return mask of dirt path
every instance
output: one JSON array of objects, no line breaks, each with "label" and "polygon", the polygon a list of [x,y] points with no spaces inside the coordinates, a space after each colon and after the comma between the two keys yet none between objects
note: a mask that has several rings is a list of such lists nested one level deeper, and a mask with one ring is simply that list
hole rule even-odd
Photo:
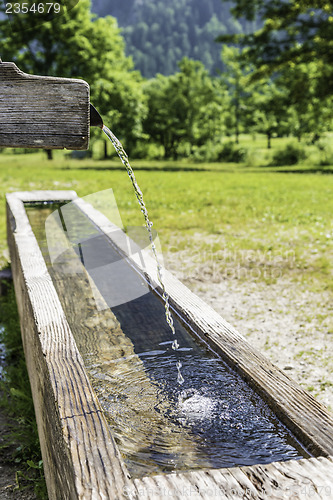
[{"label": "dirt path", "polygon": [[227,279],[223,276],[217,276],[210,264],[196,264],[188,251],[184,250],[176,253],[170,253],[165,256],[165,265],[176,276],[238,330],[247,340],[298,383],[333,412],[333,309],[332,293],[325,291],[317,294],[304,286],[297,286],[285,277],[279,278],[276,283],[267,285],[263,282],[253,279],[245,283],[233,277]]}]

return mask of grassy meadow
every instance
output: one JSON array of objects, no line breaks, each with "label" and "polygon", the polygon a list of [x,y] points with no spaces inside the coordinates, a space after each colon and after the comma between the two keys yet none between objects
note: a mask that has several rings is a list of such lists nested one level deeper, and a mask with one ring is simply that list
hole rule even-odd
[{"label": "grassy meadow", "polygon": [[[246,164],[218,163],[192,163],[188,161],[134,160],[132,164],[152,221],[160,239],[164,254],[186,249],[196,262],[213,261],[219,275],[232,276],[232,267],[241,266],[244,271],[238,278],[245,282],[248,277],[263,280],[269,284],[282,275],[317,289],[333,290],[332,271],[333,237],[333,199],[332,195],[333,183],[333,167],[326,166],[324,171],[311,162],[311,147],[310,154],[305,163],[287,167],[250,166]],[[129,179],[124,168],[118,159],[100,160],[88,158],[80,160],[70,158],[68,152],[55,151],[53,161],[47,161],[45,153],[39,152],[22,155],[7,150],[0,155],[1,200],[0,207],[0,244],[1,266],[6,263],[5,193],[20,190],[49,189],[74,189],[81,197],[112,187],[124,226],[143,225],[143,219]],[[250,149],[250,156],[256,154],[263,159],[286,144],[287,139],[274,139],[272,151],[265,148],[265,137],[258,137],[255,142],[248,136],[242,136],[240,142]],[[259,272],[263,267],[270,272]]]}]

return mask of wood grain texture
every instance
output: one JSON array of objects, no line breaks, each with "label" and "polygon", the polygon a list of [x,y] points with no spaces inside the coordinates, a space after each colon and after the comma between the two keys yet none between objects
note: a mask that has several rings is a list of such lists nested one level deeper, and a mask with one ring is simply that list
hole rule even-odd
[{"label": "wood grain texture", "polygon": [[0,66],[0,147],[23,147],[30,148],[87,150],[89,145],[89,85],[83,80],[63,78],[38,76],[26,74],[19,70],[14,63],[8,63],[2,62]]},{"label": "wood grain texture", "polygon": [[[281,500],[287,498],[306,500],[313,498],[327,500],[333,498],[332,417],[327,410],[249,345],[239,333],[170,274],[165,272],[166,284],[175,314],[180,315],[192,328],[194,333],[201,336],[247,379],[265,398],[282,419],[314,453],[327,455],[322,457],[243,467],[156,475],[130,480],[90,383],[71,331],[25,213],[23,201],[72,200],[76,193],[50,192],[15,193],[7,195],[8,233],[15,287],[21,320],[22,335],[36,411],[37,420],[46,472],[50,500],[75,499],[118,499],[127,498],[144,500],[177,499],[236,499]],[[143,267],[139,256],[127,255],[128,241],[122,236],[115,241],[120,232],[99,212],[82,200],[76,199],[76,203],[93,222],[99,226],[124,257],[156,287],[156,273],[154,261],[146,254]]]},{"label": "wood grain texture", "polygon": [[159,475],[134,480],[131,486],[133,495],[137,495],[140,500],[150,500],[171,498],[180,500],[187,498],[194,500],[230,499],[249,500],[282,500],[286,499],[301,500],[331,500],[333,496],[333,463],[331,459],[322,458],[294,460],[284,462],[277,462],[266,465],[202,471],[178,474]]},{"label": "wood grain texture", "polygon": [[[8,231],[8,240],[11,257],[15,289],[20,317],[23,343],[32,391],[49,495],[51,500],[74,499],[98,500],[108,498],[125,498],[124,490],[127,480],[127,472],[108,427],[98,401],[89,381],[82,361],[36,240],[31,229],[24,207],[22,199],[31,201],[31,195],[21,193],[21,197],[15,194],[7,195]],[[39,197],[35,191],[34,196],[35,201],[48,199],[48,193]],[[54,196],[58,201],[69,198],[55,191]]]}]

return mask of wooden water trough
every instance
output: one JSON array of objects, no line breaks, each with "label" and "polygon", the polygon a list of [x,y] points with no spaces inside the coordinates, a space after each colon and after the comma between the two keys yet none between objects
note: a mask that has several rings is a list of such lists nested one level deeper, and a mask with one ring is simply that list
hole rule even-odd
[{"label": "wooden water trough", "polygon": [[[333,499],[333,419],[328,410],[255,349],[227,322],[169,273],[165,270],[165,283],[172,307],[177,314],[260,394],[279,418],[314,457],[260,465],[161,474],[135,479],[131,478],[87,375],[84,364],[26,213],[25,204],[35,202],[64,202],[73,200],[89,219],[109,238],[115,228],[103,215],[81,199],[72,191],[33,191],[7,194],[7,226],[13,276],[20,317],[23,343],[32,390],[49,496],[50,500],[75,499],[93,500],[106,499],[213,499]],[[145,270],[137,257],[127,255],[126,240],[112,241],[124,257],[157,289],[155,263],[145,258]]]}]

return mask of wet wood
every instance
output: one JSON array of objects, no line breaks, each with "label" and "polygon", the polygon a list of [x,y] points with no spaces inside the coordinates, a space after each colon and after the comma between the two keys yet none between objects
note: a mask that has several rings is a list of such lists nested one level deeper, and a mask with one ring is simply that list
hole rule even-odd
[{"label": "wet wood", "polygon": [[89,147],[89,86],[84,80],[30,75],[20,71],[14,63],[6,62],[0,63],[0,147],[16,147],[31,148],[85,150]]},{"label": "wet wood", "polygon": [[308,499],[327,500],[333,498],[333,461],[325,458],[294,460],[286,462],[277,462],[266,465],[215,470],[207,470],[180,474],[158,475],[134,480],[130,487],[133,495],[137,495],[140,500],[150,500],[172,498],[182,500],[187,497],[196,500],[228,499],[251,500],[279,500],[283,499],[304,500]]},{"label": "wet wood", "polygon": [[[50,192],[15,193],[7,195],[8,235],[14,280],[21,320],[23,341],[32,388],[50,499],[135,499],[234,499],[328,499],[333,497],[333,421],[329,411],[249,345],[237,331],[170,274],[165,272],[166,287],[175,313],[181,315],[196,335],[200,335],[256,389],[286,424],[317,457],[313,458],[244,467],[166,474],[130,479],[86,372],[83,362],[64,312],[27,218],[23,201],[37,201],[75,199],[75,192]],[[99,226],[126,259],[161,293],[157,284],[155,264],[149,255],[128,255],[128,242],[103,215],[78,198],[75,203]],[[87,341],[87,348],[104,349],[104,339],[95,339],[92,345]],[[128,353],[133,352],[129,343],[120,339],[121,346],[125,346]],[[106,320],[115,323],[111,316]]]}]

